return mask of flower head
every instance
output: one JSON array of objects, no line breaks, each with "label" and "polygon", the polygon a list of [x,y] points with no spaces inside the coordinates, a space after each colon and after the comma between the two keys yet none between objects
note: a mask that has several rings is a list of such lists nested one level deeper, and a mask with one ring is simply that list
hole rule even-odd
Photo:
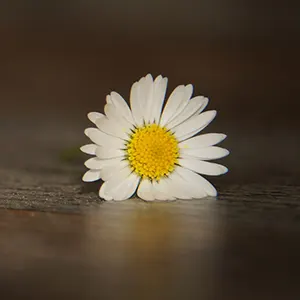
[{"label": "flower head", "polygon": [[202,96],[192,97],[193,85],[179,85],[171,94],[164,106],[165,97],[167,86],[167,79],[160,76],[153,79],[150,73],[132,85],[130,96],[130,109],[125,100],[118,93],[114,92],[107,96],[103,114],[95,112],[88,113],[88,117],[98,128],[86,128],[85,133],[93,143],[81,147],[82,152],[95,156],[85,161],[85,166],[90,169],[83,175],[83,181],[89,182],[101,179],[104,181],[99,192],[100,197],[106,200],[124,200],[130,198],[137,190],[137,195],[144,200],[166,200],[199,198],[217,195],[217,190],[201,175],[220,175],[227,172],[227,168],[219,164],[209,162],[209,160],[221,158],[229,154],[228,150],[215,146],[227,137],[223,134],[215,133],[196,135],[202,130],[213,120],[217,112],[213,110],[202,112],[208,103],[208,99]]}]

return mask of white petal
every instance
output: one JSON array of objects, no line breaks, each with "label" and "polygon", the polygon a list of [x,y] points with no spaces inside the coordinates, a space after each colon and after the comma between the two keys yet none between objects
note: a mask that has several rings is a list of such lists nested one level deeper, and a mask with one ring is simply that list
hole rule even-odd
[{"label": "white petal", "polygon": [[168,79],[166,78],[162,78],[162,76],[159,76],[155,79],[154,84],[154,89],[153,100],[152,111],[150,119],[150,122],[154,122],[158,124],[160,119],[162,108],[164,102],[167,86]]},{"label": "white petal", "polygon": [[174,115],[181,104],[186,99],[184,98],[185,92],[185,87],[184,85],[180,85],[174,89],[166,103],[166,105],[164,109],[161,117],[160,124],[161,126],[165,126],[167,123]]},{"label": "white petal", "polygon": [[225,134],[213,133],[207,133],[209,134],[205,134],[194,137],[181,142],[179,144],[180,149],[200,148],[202,148],[212,146],[217,144],[224,140],[226,137],[226,135]]},{"label": "white petal", "polygon": [[199,182],[195,185],[192,181],[188,180],[186,180],[186,178],[181,175],[180,170],[176,171],[182,167],[178,166],[177,166],[173,173],[170,174],[169,178],[167,178],[166,183],[166,187],[173,196],[179,199],[184,199],[201,198],[207,196],[207,194],[204,189],[199,186]]},{"label": "white petal", "polygon": [[102,169],[108,166],[116,166],[120,165],[120,164],[123,159],[122,157],[115,158],[109,159],[101,159],[97,157],[92,157],[94,158],[91,158],[85,162],[85,166],[91,169]]},{"label": "white petal", "polygon": [[107,118],[110,120],[114,122],[121,118],[122,117],[117,111],[116,107],[111,103],[106,103],[108,104],[105,104],[104,108],[104,112]]},{"label": "white petal", "polygon": [[[104,106],[104,110],[105,114],[107,117],[108,121],[112,123],[117,127],[119,131],[128,133],[132,131],[134,129],[134,125],[126,120],[124,116],[120,114],[120,113],[119,109],[115,107],[115,105],[111,103],[112,104],[107,104]],[[98,124],[97,121],[96,124]]]},{"label": "white petal", "polygon": [[184,184],[185,184],[185,189],[188,190],[187,196],[183,199],[198,199],[203,198],[208,196],[208,195],[201,185],[199,185],[199,182],[196,184],[192,182],[184,181],[186,180],[182,178],[182,180],[186,183],[181,183]]},{"label": "white petal", "polygon": [[90,170],[88,171],[83,175],[82,180],[85,182],[92,182],[100,179],[101,177],[100,171],[98,170]]},{"label": "white petal", "polygon": [[200,96],[203,97],[203,102],[201,106],[195,114],[196,115],[200,114],[206,107],[208,105],[209,99],[206,97]]},{"label": "white petal", "polygon": [[96,154],[98,158],[103,159],[108,159],[120,157],[124,157],[125,153],[124,150],[118,149],[119,148],[107,147],[98,147],[96,150]]},{"label": "white petal", "polygon": [[[181,100],[181,102],[177,109],[174,112],[171,118],[167,121],[166,125],[167,125],[180,115],[181,115],[185,108],[189,103],[191,101],[189,101],[192,95],[193,91],[193,86],[190,84],[184,87],[185,89],[183,97]],[[168,128],[172,128],[170,127],[168,126]]]},{"label": "white petal", "polygon": [[145,116],[148,115],[148,107],[147,100],[149,96],[149,92],[151,91],[151,86],[153,86],[153,79],[152,77],[149,73],[146,77],[142,77],[139,81],[140,82],[135,82],[132,86],[130,96],[130,102],[132,113],[133,118],[137,126],[142,126],[144,123]]},{"label": "white petal", "polygon": [[96,122],[97,127],[103,132],[109,135],[123,139],[127,139],[130,132],[130,127],[121,127],[123,126],[119,123],[113,121],[106,118],[101,118],[103,119],[98,119]]},{"label": "white petal", "polygon": [[125,160],[123,160],[119,162],[121,163],[115,164],[111,164],[101,168],[101,176],[104,181],[110,180],[113,177],[120,172],[125,169],[129,169],[129,166],[127,161]]},{"label": "white petal", "polygon": [[[172,173],[171,173],[169,177],[163,178],[156,184],[152,184],[154,185],[154,193],[156,197],[159,200],[173,200],[177,198],[180,199],[191,199],[193,196],[193,189],[191,189],[190,184],[179,175],[176,171],[176,170]],[[156,195],[156,191],[160,192],[158,193],[160,194]]]},{"label": "white petal", "polygon": [[170,187],[170,181],[168,177],[164,177],[159,180],[159,182],[155,182],[153,185],[153,192],[155,196],[156,199],[161,200],[173,200],[177,198],[173,196],[173,192],[171,188]]},{"label": "white petal", "polygon": [[182,166],[198,173],[206,175],[220,175],[225,173],[229,170],[224,166],[219,164],[198,160],[200,159],[189,159],[186,158],[182,159],[178,159],[178,163]]},{"label": "white petal", "polygon": [[111,95],[111,100],[113,104],[116,108],[120,115],[121,114],[129,123],[134,124],[134,122],[131,111],[128,106],[128,105],[121,95],[115,92],[112,92]]},{"label": "white petal", "polygon": [[85,135],[91,139],[90,135],[91,136],[93,133],[93,137],[94,136],[92,141],[95,143],[97,143],[93,140],[95,140],[95,136],[96,138],[98,133],[101,134],[102,134],[100,130],[96,128],[87,128],[87,130],[86,128],[84,132],[85,134]]},{"label": "white petal", "polygon": [[183,149],[180,150],[180,156],[183,158],[187,156],[187,157],[191,157],[198,158],[202,160],[206,160],[217,159],[227,156],[229,153],[230,152],[226,149],[219,147],[214,146],[210,146],[210,147],[203,148]]},{"label": "white petal", "polygon": [[106,193],[107,182],[104,182],[100,188],[99,193],[100,198],[102,198],[106,200],[107,201],[109,201],[113,199],[112,196]]},{"label": "white petal", "polygon": [[100,159],[96,157],[93,157],[89,159],[83,164],[88,168],[90,169],[99,170],[101,167],[101,163],[102,159],[101,161]]},{"label": "white petal", "polygon": [[132,86],[131,88],[130,97],[130,104],[133,118],[137,126],[139,126],[143,125],[143,121],[142,106],[140,102],[139,93],[140,95],[140,84],[139,82],[135,82]]},{"label": "white petal", "polygon": [[176,126],[182,123],[187,120],[197,112],[199,111],[199,110],[206,102],[205,98],[201,96],[197,96],[199,97],[192,98],[184,108],[183,111],[174,118],[173,118],[171,122],[168,123],[166,127],[169,129],[171,129]]},{"label": "white petal", "polygon": [[145,81],[143,87],[144,100],[145,105],[143,111],[143,118],[145,123],[148,124],[152,118],[151,114],[153,107],[153,98],[154,94],[153,79],[151,74],[149,74],[145,77]]},{"label": "white petal", "polygon": [[149,179],[142,179],[140,184],[138,188],[137,195],[142,199],[147,201],[151,201],[155,200],[152,183],[151,182]]},{"label": "white petal", "polygon": [[94,155],[96,155],[96,151],[97,145],[93,144],[88,144],[86,145],[85,145],[81,147],[80,148],[81,151],[87,154]]},{"label": "white petal", "polygon": [[122,160],[123,162],[123,158],[119,157],[120,158],[116,158],[101,160],[100,167],[100,169],[104,168],[108,166],[115,165],[120,165],[121,163]]},{"label": "white petal", "polygon": [[201,198],[204,190],[207,195],[210,196],[216,196],[217,192],[213,185],[208,181],[200,175],[188,169],[179,166],[176,168],[176,172],[185,180],[191,185],[194,192],[194,197],[197,198]]},{"label": "white petal", "polygon": [[[114,174],[105,182],[105,187],[104,185],[103,190],[101,186],[100,193],[100,197],[104,198],[104,200],[106,196],[109,199],[113,199],[114,192],[117,187],[121,184],[130,176],[131,172],[130,168],[128,166],[127,168],[119,169],[115,170]],[[123,196],[127,193],[122,193],[123,195]]]},{"label": "white petal", "polygon": [[200,131],[204,129],[215,117],[216,116],[216,112],[217,111],[213,110],[211,111],[207,111],[191,118],[185,122],[172,129],[172,131],[175,135],[178,140],[181,141],[190,137],[196,134]]},{"label": "white petal", "polygon": [[152,192],[153,190],[154,198],[157,200],[165,201],[168,200],[173,200],[177,199],[170,194],[170,190],[165,183],[163,182],[169,178],[161,178],[159,182],[155,181],[152,182],[153,187]]},{"label": "white petal", "polygon": [[89,120],[93,123],[95,124],[97,120],[103,117],[104,115],[102,113],[94,112],[90,112],[89,114],[88,112],[88,116],[87,114]]},{"label": "white petal", "polygon": [[169,187],[171,192],[172,190],[172,195],[177,198],[180,199],[192,199],[193,197],[193,191],[188,183],[175,171],[169,175]]},{"label": "white petal", "polygon": [[126,179],[114,188],[113,188],[111,193],[113,200],[120,201],[125,200],[131,197],[135,192],[137,188],[138,184],[141,178],[134,173],[131,173]]},{"label": "white petal", "polygon": [[133,119],[131,123],[126,120],[125,118],[120,112],[119,108],[118,108],[113,104],[106,104],[104,108],[105,113],[108,119],[116,124],[121,128],[128,128],[127,131],[128,131],[134,128],[133,123]]},{"label": "white petal", "polygon": [[88,135],[91,140],[97,145],[120,149],[124,147],[125,143],[125,141],[124,140],[107,134],[95,128],[92,128],[88,130]]},{"label": "white petal", "polygon": [[106,98],[106,103],[109,104],[113,104],[111,99],[111,95],[107,95]]},{"label": "white petal", "polygon": [[94,128],[87,128],[84,130],[84,134],[88,137],[89,137],[90,133],[94,131],[94,130],[98,130],[99,129],[92,127]]}]

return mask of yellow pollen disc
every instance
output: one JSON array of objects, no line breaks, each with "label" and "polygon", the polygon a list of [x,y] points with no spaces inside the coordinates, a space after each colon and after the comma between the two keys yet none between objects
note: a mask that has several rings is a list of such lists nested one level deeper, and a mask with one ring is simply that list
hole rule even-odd
[{"label": "yellow pollen disc", "polygon": [[166,176],[173,171],[177,162],[179,155],[178,141],[176,139],[174,135],[165,128],[161,127],[156,124],[151,124],[138,128],[137,127],[130,137],[126,147],[127,157],[132,170],[142,178],[148,178],[151,180],[158,180],[163,177]]}]

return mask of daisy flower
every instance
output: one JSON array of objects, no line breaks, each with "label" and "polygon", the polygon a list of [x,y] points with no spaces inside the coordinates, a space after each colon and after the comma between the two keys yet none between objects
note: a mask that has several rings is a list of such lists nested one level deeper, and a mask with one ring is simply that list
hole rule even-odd
[{"label": "daisy flower", "polygon": [[130,108],[119,93],[113,92],[107,96],[103,114],[96,112],[88,113],[89,120],[95,124],[97,128],[87,128],[84,133],[93,143],[81,147],[82,152],[95,156],[85,161],[85,166],[89,169],[82,178],[86,183],[102,179],[103,183],[98,195],[105,200],[124,200],[129,198],[136,192],[141,199],[148,200],[166,200],[199,198],[217,195],[217,190],[201,175],[220,175],[225,173],[229,170],[223,165],[209,162],[209,160],[221,158],[229,154],[229,150],[214,146],[226,138],[225,134],[215,133],[196,135],[201,131],[216,117],[216,110],[202,112],[208,103],[208,98],[201,96],[192,97],[193,85],[181,85],[175,88],[164,105],[165,96],[167,87],[167,79],[160,76],[154,78],[149,74],[132,85],[130,95]]}]

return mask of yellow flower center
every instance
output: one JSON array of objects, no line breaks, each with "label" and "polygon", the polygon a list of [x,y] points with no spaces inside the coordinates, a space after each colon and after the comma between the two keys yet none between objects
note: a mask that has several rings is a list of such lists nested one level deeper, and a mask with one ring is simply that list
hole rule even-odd
[{"label": "yellow flower center", "polygon": [[178,142],[173,134],[165,128],[161,127],[156,124],[151,124],[138,128],[136,128],[130,137],[126,147],[127,157],[132,170],[142,178],[148,178],[151,180],[158,180],[163,177],[166,176],[174,170],[179,154]]}]

